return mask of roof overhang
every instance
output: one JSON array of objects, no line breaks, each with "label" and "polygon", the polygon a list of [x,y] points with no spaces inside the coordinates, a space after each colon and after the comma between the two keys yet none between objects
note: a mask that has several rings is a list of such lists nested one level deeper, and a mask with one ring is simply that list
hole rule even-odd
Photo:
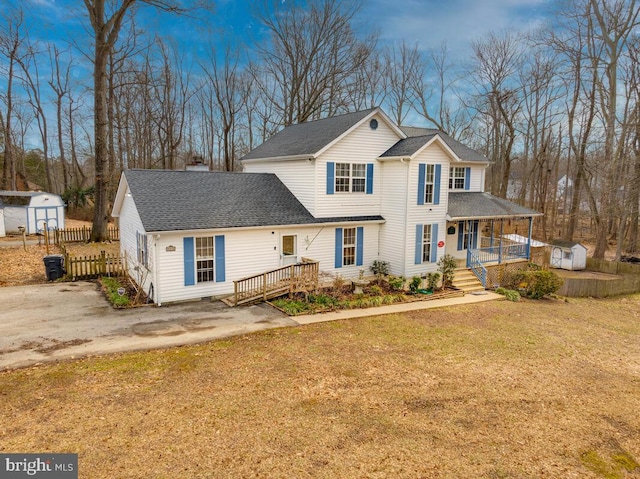
[{"label": "roof overhang", "polygon": [[201,235],[205,232],[217,233],[222,232],[279,229],[304,228],[312,228],[342,225],[356,225],[364,223],[377,224],[384,224],[386,221],[383,217],[372,219],[359,219],[345,220],[337,219],[331,222],[329,217],[326,222],[320,221],[316,223],[294,224],[271,225],[257,226],[234,227],[233,226],[203,229],[174,230],[152,231],[146,231],[146,233],[159,235],[168,234],[186,234]]},{"label": "roof overhang", "polygon": [[317,158],[318,154],[304,154],[302,155],[279,156],[273,157],[263,158],[245,159],[239,161],[242,163],[254,163],[273,162],[296,161],[311,161]]},{"label": "roof overhang", "polygon": [[447,221],[455,221],[478,220],[501,219],[513,219],[534,217],[543,216],[543,213],[530,214],[514,214],[492,215],[487,215],[457,216],[453,217],[448,214],[446,216]]},{"label": "roof overhang", "polygon": [[129,189],[125,174],[125,172],[123,171],[120,178],[118,187],[114,201],[112,209],[111,216],[115,218],[119,217],[123,202],[126,194]]}]

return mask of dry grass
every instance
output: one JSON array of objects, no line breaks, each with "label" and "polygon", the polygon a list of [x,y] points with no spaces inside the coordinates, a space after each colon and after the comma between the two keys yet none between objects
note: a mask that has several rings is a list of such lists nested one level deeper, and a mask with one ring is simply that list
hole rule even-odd
[{"label": "dry grass", "polygon": [[[47,254],[61,254],[60,250],[56,245],[50,244],[48,253],[43,237],[40,237],[42,245],[27,245],[26,250],[21,246],[4,246],[9,242],[21,241],[22,237],[17,235],[0,238],[0,287],[43,283],[47,281],[45,274],[43,259]],[[100,255],[102,250],[109,254],[119,254],[119,242],[106,242],[104,243],[70,243],[66,245],[68,254],[79,256],[87,256]],[[65,224],[69,228],[90,227],[92,223],[67,219]],[[30,240],[38,239],[34,235],[26,237]]]},{"label": "dry grass", "polygon": [[81,478],[247,477],[276,478],[638,478],[640,451],[640,342],[640,295],[620,299],[597,300],[497,302],[276,330],[189,347],[88,359],[0,374],[0,452],[78,451]]}]

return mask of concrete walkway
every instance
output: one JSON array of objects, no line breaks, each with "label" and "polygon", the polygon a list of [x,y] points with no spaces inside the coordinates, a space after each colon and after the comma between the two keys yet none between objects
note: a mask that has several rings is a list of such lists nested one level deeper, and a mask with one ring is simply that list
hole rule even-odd
[{"label": "concrete walkway", "polygon": [[94,282],[74,282],[0,288],[0,370],[24,367],[45,362],[128,351],[162,348],[202,342],[274,328],[298,326],[314,323],[466,304],[504,298],[496,293],[391,305],[359,310],[348,310],[311,315],[289,317],[266,304],[229,308],[220,302],[200,301],[168,305],[159,308],[152,305],[133,309],[115,310],[105,300]]}]

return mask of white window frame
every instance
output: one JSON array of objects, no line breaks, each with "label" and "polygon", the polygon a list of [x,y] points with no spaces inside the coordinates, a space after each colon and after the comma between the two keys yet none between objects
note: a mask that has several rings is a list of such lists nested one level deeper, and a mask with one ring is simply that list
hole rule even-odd
[{"label": "white window frame", "polygon": [[424,200],[425,204],[434,204],[435,180],[435,164],[426,164],[425,167],[425,189],[424,187],[425,196]]},{"label": "white window frame", "polygon": [[432,233],[432,224],[423,224],[422,247],[422,261],[423,263],[427,262],[431,262]]},{"label": "white window frame", "polygon": [[465,190],[466,172],[466,167],[450,167],[449,184],[449,190]]},{"label": "white window frame", "polygon": [[215,281],[215,238],[212,236],[207,236],[205,237],[195,237],[195,244],[196,284]]},{"label": "white window frame", "polygon": [[[357,230],[354,226],[353,228],[344,228],[343,231],[342,258],[342,262],[343,266],[352,266],[356,264],[356,238]],[[352,239],[352,242],[348,241]]]},{"label": "white window frame", "polygon": [[366,175],[367,165],[363,163],[335,163],[335,193],[366,193]]},{"label": "white window frame", "polygon": [[137,260],[138,264],[148,267],[148,252],[145,248],[146,243],[145,238],[146,240],[146,235],[136,230],[137,240],[137,252],[136,250]]}]

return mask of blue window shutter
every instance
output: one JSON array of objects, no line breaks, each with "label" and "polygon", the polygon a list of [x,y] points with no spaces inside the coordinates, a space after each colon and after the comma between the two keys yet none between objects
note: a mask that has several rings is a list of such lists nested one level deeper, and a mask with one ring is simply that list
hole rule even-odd
[{"label": "blue window shutter", "polygon": [[470,190],[471,169],[470,167],[466,167],[465,170],[464,190]]},{"label": "blue window shutter", "polygon": [[477,248],[478,232],[479,221],[477,220],[476,219],[473,223],[473,237],[472,246],[474,249]]},{"label": "blue window shutter", "polygon": [[434,176],[435,174],[434,183],[434,205],[439,205],[440,201],[440,196],[441,174],[441,166],[443,165],[437,164],[435,165],[435,169]]},{"label": "blue window shutter", "polygon": [[185,286],[195,285],[195,260],[194,237],[183,237],[184,261],[184,282]]},{"label": "blue window shutter", "polygon": [[225,282],[226,278],[225,250],[225,239],[224,235],[215,236],[215,282]]},{"label": "blue window shutter", "polygon": [[366,194],[372,194],[373,192],[373,182],[374,164],[372,163],[367,163],[366,168]]},{"label": "blue window shutter", "polygon": [[363,233],[364,227],[357,227],[356,234],[356,266],[363,266]]},{"label": "blue window shutter", "polygon": [[148,236],[146,235],[144,235],[144,255],[143,262],[144,266],[148,267]]},{"label": "blue window shutter", "polygon": [[335,233],[335,268],[341,268],[343,259],[342,251],[343,239],[343,228],[336,228]]},{"label": "blue window shutter", "polygon": [[335,188],[335,162],[327,162],[327,178],[326,191],[328,195],[334,194]]},{"label": "blue window shutter", "polygon": [[436,223],[431,225],[431,244],[431,256],[430,260],[433,264],[437,262],[438,235],[438,224]]},{"label": "blue window shutter", "polygon": [[422,251],[423,229],[423,225],[417,223],[416,228],[415,251],[415,264],[422,264]]},{"label": "blue window shutter", "polygon": [[425,187],[426,165],[424,164],[419,164],[418,181],[418,192],[417,205],[423,205],[425,201]]},{"label": "blue window shutter", "polygon": [[463,241],[464,239],[464,222],[459,220],[458,225],[458,237],[457,250],[460,251],[464,249]]}]

